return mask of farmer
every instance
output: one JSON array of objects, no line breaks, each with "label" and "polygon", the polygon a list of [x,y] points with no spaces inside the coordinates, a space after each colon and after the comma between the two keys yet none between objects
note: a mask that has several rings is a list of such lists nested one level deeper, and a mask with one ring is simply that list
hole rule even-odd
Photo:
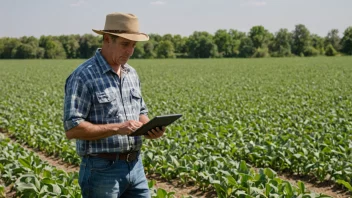
[{"label": "farmer", "polygon": [[[148,110],[141,94],[141,85],[136,70],[126,63],[132,55],[137,41],[149,41],[148,35],[139,32],[138,18],[134,14],[114,13],[107,15],[104,30],[92,30],[98,34],[103,35],[102,49],[98,48],[93,56],[82,64],[67,78],[65,86],[64,113],[64,127],[68,139],[76,139],[76,151],[82,159],[79,174],[79,183],[83,197],[150,197],[150,194],[141,158],[140,151],[142,144],[143,136],[127,136],[149,121],[147,114]],[[160,137],[164,134],[165,126],[148,132],[143,138],[155,139]]]}]

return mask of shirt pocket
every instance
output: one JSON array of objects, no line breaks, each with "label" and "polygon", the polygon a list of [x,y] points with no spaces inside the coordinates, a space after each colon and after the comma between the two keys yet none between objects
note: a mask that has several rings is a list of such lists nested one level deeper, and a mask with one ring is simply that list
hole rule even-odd
[{"label": "shirt pocket", "polygon": [[132,109],[138,113],[138,115],[141,107],[141,102],[142,96],[139,90],[134,88],[133,87],[130,91],[130,100],[132,107]]},{"label": "shirt pocket", "polygon": [[106,91],[102,92],[98,92],[96,93],[97,99],[99,103],[108,103],[116,99],[117,95],[116,92],[112,91]]},{"label": "shirt pocket", "polygon": [[97,110],[102,114],[97,116],[108,117],[114,117],[116,116],[118,111],[117,90],[107,89],[105,91],[101,92],[96,92],[97,103],[96,106],[97,106],[96,110]]}]

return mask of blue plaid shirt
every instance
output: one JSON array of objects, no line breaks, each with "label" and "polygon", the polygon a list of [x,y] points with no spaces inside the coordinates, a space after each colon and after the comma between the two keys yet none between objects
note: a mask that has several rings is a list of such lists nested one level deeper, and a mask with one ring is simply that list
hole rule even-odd
[{"label": "blue plaid shirt", "polygon": [[[82,64],[67,78],[65,86],[64,117],[64,127],[66,131],[76,126],[83,121],[87,121],[94,124],[98,124],[121,123],[128,120],[139,120],[140,114],[147,114],[148,111],[141,94],[140,81],[135,69],[126,64],[121,68],[122,79],[113,71],[101,54],[101,49],[98,49],[93,57]],[[94,153],[105,153],[118,152],[120,153],[140,150],[142,143],[142,136],[131,137],[124,135],[116,135],[101,139],[89,141],[76,139],[76,150],[79,156]]]}]

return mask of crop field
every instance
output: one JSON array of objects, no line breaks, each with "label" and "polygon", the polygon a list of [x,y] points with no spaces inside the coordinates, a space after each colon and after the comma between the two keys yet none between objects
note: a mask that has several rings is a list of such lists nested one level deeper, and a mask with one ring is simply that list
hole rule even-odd
[{"label": "crop field", "polygon": [[[352,57],[318,57],[312,58],[225,59],[132,60],[128,62],[138,71],[142,85],[142,93],[148,107],[150,119],[155,115],[181,113],[183,117],[168,128],[165,136],[157,140],[145,140],[143,147],[143,161],[147,175],[155,175],[166,180],[176,180],[181,184],[195,186],[204,191],[214,191],[216,197],[271,197],[330,197],[326,194],[311,192],[307,189],[304,181],[299,181],[294,185],[279,177],[279,173],[291,174],[310,178],[319,184],[328,182],[344,191],[342,198],[352,196]],[[84,60],[0,60],[0,129],[18,143],[13,143],[4,134],[0,134],[0,197],[8,186],[20,197],[81,197],[77,179],[77,172],[71,173],[56,169],[38,158],[36,154],[23,148],[21,144],[52,156],[56,156],[68,164],[79,165],[80,159],[75,152],[75,141],[66,140],[62,123],[63,111],[64,84],[66,77]],[[151,180],[150,185],[154,197],[172,197],[174,192],[168,192],[163,189],[155,189]]]}]

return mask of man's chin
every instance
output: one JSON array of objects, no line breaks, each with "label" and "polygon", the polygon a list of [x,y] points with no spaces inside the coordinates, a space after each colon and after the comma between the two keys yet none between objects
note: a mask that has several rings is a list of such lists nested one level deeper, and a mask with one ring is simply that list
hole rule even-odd
[{"label": "man's chin", "polygon": [[130,58],[121,58],[120,61],[121,65],[123,65],[127,63],[129,59]]}]

